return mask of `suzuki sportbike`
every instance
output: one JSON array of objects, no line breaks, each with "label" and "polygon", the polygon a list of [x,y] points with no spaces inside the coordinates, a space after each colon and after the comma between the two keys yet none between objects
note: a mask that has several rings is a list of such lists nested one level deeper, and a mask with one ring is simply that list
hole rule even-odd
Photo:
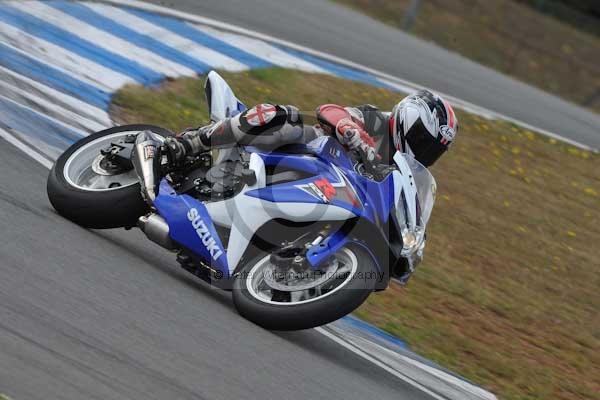
[{"label": "suzuki sportbike", "polygon": [[[132,157],[138,133],[144,131],[159,144],[172,132],[152,125],[125,125],[97,132],[73,144],[57,161],[49,174],[48,195],[53,207],[63,216],[84,227],[98,229],[139,227],[150,241],[172,251],[183,268],[213,285],[232,291],[235,307],[242,316],[270,330],[299,330],[329,323],[353,311],[373,292],[386,289],[391,279],[406,282],[421,259],[426,241],[425,232],[435,199],[435,180],[426,168],[406,154],[396,153],[393,165],[373,165],[357,154],[346,152],[334,138],[324,136],[302,145],[290,145],[271,151],[249,146],[215,150],[191,157],[177,170],[165,171],[156,196],[150,204],[142,198],[140,181],[134,169]],[[214,121],[233,116],[246,109],[224,80],[212,71],[205,85],[210,117]]]}]

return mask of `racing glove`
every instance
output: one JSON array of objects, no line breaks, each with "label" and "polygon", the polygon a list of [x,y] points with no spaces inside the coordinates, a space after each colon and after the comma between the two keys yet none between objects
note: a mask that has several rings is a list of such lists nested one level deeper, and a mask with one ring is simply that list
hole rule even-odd
[{"label": "racing glove", "polygon": [[344,118],[339,120],[335,128],[336,136],[341,143],[350,149],[358,152],[370,162],[375,161],[376,157],[375,143],[374,140],[366,131],[350,118]]}]

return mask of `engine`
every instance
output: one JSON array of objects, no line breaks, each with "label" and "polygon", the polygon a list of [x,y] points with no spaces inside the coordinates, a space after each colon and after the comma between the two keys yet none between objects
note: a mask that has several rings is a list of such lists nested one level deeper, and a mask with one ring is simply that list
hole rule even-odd
[{"label": "engine", "polygon": [[250,170],[245,162],[238,160],[228,160],[218,164],[211,166],[212,162],[210,155],[205,155],[205,157],[199,159],[196,164],[197,168],[187,172],[178,179],[177,192],[184,193],[196,198],[201,201],[218,201],[232,197],[239,193],[245,185],[253,185],[256,181],[256,177],[254,171]]}]

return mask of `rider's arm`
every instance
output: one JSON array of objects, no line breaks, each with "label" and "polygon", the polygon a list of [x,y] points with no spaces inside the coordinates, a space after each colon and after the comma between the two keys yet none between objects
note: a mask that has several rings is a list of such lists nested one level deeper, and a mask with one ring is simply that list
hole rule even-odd
[{"label": "rider's arm", "polygon": [[370,161],[375,160],[376,156],[375,144],[374,140],[365,129],[364,121],[360,112],[351,112],[354,110],[333,104],[327,104],[318,107],[316,112],[318,121],[324,132],[337,138],[341,144],[352,150],[359,151]]},{"label": "rider's arm", "polygon": [[385,113],[381,111],[375,106],[369,104],[365,104],[354,107],[348,109],[352,110],[356,110],[362,118],[365,130],[372,136],[377,137],[385,136],[389,135],[389,113]]}]

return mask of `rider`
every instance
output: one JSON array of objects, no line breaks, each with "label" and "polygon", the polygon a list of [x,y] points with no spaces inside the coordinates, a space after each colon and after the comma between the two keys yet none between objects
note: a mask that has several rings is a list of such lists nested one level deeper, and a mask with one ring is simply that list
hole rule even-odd
[{"label": "rider", "polygon": [[[395,106],[390,113],[384,113],[371,105],[347,107],[331,104],[319,106],[316,111],[317,124],[313,126],[304,125],[302,116],[296,106],[260,104],[233,117],[202,127],[186,131],[175,137],[168,137],[161,148],[160,154],[166,154],[166,162],[171,168],[180,164],[188,157],[215,148],[229,147],[236,144],[272,148],[293,143],[306,143],[318,136],[327,135],[335,136],[348,150],[359,151],[369,162],[379,158],[382,163],[390,163],[396,150],[413,155],[422,164],[429,167],[446,151],[454,140],[458,129],[458,121],[451,106],[439,96],[427,90],[422,90],[408,96]],[[158,164],[155,159],[150,168],[134,163],[144,185],[143,191],[150,202],[154,199],[159,171]],[[143,146],[149,138],[142,131],[135,143]],[[144,159],[153,158],[154,152],[143,149]],[[376,149],[376,140],[380,140],[379,153]]]}]

